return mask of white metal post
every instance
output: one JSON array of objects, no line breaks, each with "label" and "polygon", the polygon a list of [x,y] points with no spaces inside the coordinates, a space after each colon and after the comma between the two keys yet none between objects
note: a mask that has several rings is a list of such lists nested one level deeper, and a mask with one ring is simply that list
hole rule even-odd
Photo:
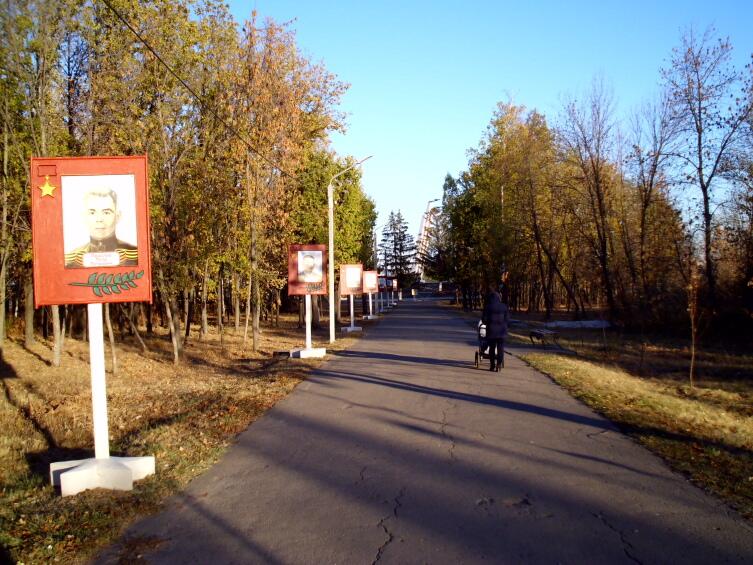
[{"label": "white metal post", "polygon": [[330,312],[329,319],[330,339],[330,343],[335,343],[335,308],[339,309],[340,304],[335,305],[334,266],[334,210],[333,183],[335,179],[354,167],[359,166],[372,156],[368,156],[352,164],[333,176],[330,180],[327,187],[328,209],[328,229],[329,267],[328,271],[329,275],[329,290]]},{"label": "white metal post", "polygon": [[355,326],[354,321],[354,296],[352,293],[350,296],[350,326],[351,330],[354,330]]},{"label": "white metal post", "polygon": [[328,205],[328,274],[329,296],[329,339],[330,343],[335,343],[335,328],[336,308],[339,309],[339,304],[335,305],[334,260],[335,262],[334,251],[334,209],[333,192],[332,179],[328,185],[327,191]]},{"label": "white metal post", "polygon": [[372,293],[370,292],[368,293],[369,303],[369,315],[371,316],[373,315],[372,302]]},{"label": "white metal post", "polygon": [[305,318],[306,330],[305,347],[307,350],[312,348],[311,333],[311,321],[312,316],[311,305],[311,295],[306,293],[305,298]]},{"label": "white metal post", "polygon": [[93,426],[95,449],[95,458],[100,459],[106,459],[110,457],[109,448],[108,420],[105,369],[105,356],[104,349],[102,303],[88,304],[88,330],[89,334],[91,381],[93,417]]}]

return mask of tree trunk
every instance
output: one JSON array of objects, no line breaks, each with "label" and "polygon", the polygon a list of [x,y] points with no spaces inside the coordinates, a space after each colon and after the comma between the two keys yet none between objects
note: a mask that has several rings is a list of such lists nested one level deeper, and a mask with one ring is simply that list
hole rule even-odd
[{"label": "tree trunk", "polygon": [[3,155],[2,159],[3,165],[3,197],[0,239],[0,243],[2,246],[2,257],[0,267],[0,304],[2,308],[0,312],[0,350],[4,346],[6,331],[6,310],[5,305],[6,301],[7,281],[7,264],[9,247],[8,236],[8,196],[9,188],[8,184],[9,170],[8,164],[9,154],[9,129],[8,125],[9,113],[9,96],[5,95],[4,100],[3,127]]},{"label": "tree trunk", "polygon": [[320,328],[320,313],[321,309],[320,306],[321,295],[316,295],[312,297],[312,327],[316,328],[316,329]]},{"label": "tree trunk", "polygon": [[222,268],[220,268],[219,275],[218,297],[217,302],[217,316],[218,320],[217,325],[221,345],[224,345],[224,289],[222,273]]},{"label": "tree trunk", "polygon": [[190,328],[193,316],[194,304],[194,293],[193,289],[190,291],[184,290],[185,312],[185,331],[184,335],[185,341],[188,341],[190,334]]},{"label": "tree trunk", "polygon": [[66,306],[62,306],[61,309],[62,314],[60,318],[60,342],[61,354],[64,350],[66,335],[66,325],[69,315],[69,308]]},{"label": "tree trunk", "polygon": [[116,377],[118,372],[117,357],[114,336],[111,320],[109,303],[105,303],[104,308],[105,323],[107,328],[108,336],[110,344],[112,361],[112,375]]},{"label": "tree trunk", "polygon": [[703,215],[704,223],[703,227],[704,231],[704,241],[705,271],[708,290],[708,305],[713,314],[715,312],[717,299],[716,294],[716,267],[712,252],[712,216],[710,210],[710,201],[708,192],[708,188],[704,186],[702,191],[703,195],[703,205],[704,211]]},{"label": "tree trunk", "polygon": [[24,321],[26,322],[24,332],[24,346],[30,348],[35,343],[34,334],[34,283],[32,280],[30,273],[24,280]]},{"label": "tree trunk", "polygon": [[689,295],[689,309],[691,328],[691,356],[689,372],[689,378],[690,388],[694,387],[696,353],[697,349],[698,321],[698,286],[696,281],[692,278],[690,285],[691,285]]},{"label": "tree trunk", "polygon": [[235,332],[236,336],[239,332],[240,326],[240,278],[235,270],[233,273],[232,280],[233,289],[232,292],[233,305],[234,321]]},{"label": "tree trunk", "polygon": [[252,280],[251,273],[249,270],[249,279],[247,289],[246,299],[245,316],[244,332],[243,339],[243,346],[245,347],[247,341],[249,324],[251,316],[251,307],[252,285]]},{"label": "tree trunk", "polygon": [[148,353],[148,348],[140,335],[137,324],[134,320],[134,317],[136,305],[131,302],[130,307],[128,312],[126,312],[124,307],[121,304],[121,310],[128,320],[131,330],[133,334],[137,339],[141,347],[143,353]]},{"label": "tree trunk", "polygon": [[255,217],[251,225],[251,277],[252,291],[253,309],[252,332],[252,350],[257,353],[258,349],[260,336],[259,326],[260,310],[260,291],[258,277],[257,239],[257,227]]},{"label": "tree trunk", "polygon": [[260,327],[261,298],[260,293],[260,286],[256,277],[254,277],[253,292],[253,318],[252,322],[253,347],[253,351],[257,353],[260,342],[260,336],[261,332]]},{"label": "tree trunk", "polygon": [[6,332],[6,302],[7,280],[7,262],[4,256],[0,263],[0,351],[4,347]]},{"label": "tree trunk", "polygon": [[275,289],[274,294],[273,316],[274,322],[274,327],[279,327],[279,315],[281,303],[281,298],[280,294],[281,294],[279,289]]},{"label": "tree trunk", "polygon": [[[341,305],[342,302],[340,292],[339,285],[335,284],[335,304],[333,305],[335,316],[335,320],[337,324],[342,324]],[[385,297],[387,294],[385,291]]]},{"label": "tree trunk", "polygon": [[60,366],[62,350],[62,338],[60,314],[60,306],[55,305],[51,307],[53,331],[53,337],[54,341],[53,350],[53,366],[57,367]]},{"label": "tree trunk", "polygon": [[175,365],[179,364],[182,356],[182,348],[177,300],[176,296],[168,297],[162,292],[165,304],[165,312],[170,331],[171,340],[173,347],[173,351],[174,357],[173,361]]},{"label": "tree trunk", "polygon": [[201,297],[201,318],[200,339],[204,339],[208,334],[208,324],[207,301],[208,293],[209,271],[208,261],[206,261],[205,265]]}]

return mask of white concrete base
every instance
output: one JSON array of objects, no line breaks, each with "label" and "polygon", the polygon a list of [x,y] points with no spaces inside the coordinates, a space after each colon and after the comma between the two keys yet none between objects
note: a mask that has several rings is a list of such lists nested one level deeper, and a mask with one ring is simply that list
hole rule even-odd
[{"label": "white concrete base", "polygon": [[379,316],[377,315],[366,315],[361,318],[364,320],[375,320],[379,318]]},{"label": "white concrete base", "polygon": [[362,328],[357,326],[349,327],[351,326],[347,326],[340,329],[344,333],[358,332],[362,331]]},{"label": "white concrete base", "polygon": [[326,348],[298,348],[290,351],[290,358],[323,358],[326,354]]},{"label": "white concrete base", "polygon": [[152,455],[144,457],[121,457],[97,458],[51,463],[50,468],[50,479],[53,486],[60,486],[62,496],[74,495],[87,489],[100,488],[128,491],[133,489],[133,481],[139,480],[155,473],[155,459]]}]

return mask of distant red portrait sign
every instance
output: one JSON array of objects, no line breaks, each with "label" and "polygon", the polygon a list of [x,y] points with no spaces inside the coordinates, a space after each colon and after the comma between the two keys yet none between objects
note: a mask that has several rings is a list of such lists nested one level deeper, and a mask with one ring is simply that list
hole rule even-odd
[{"label": "distant red portrait sign", "polygon": [[327,257],[326,246],[322,244],[314,244],[306,245],[294,244],[289,246],[288,289],[288,295],[327,295]]},{"label": "distant red portrait sign", "polygon": [[152,287],[147,160],[146,156],[122,157],[36,158],[31,159],[32,217],[32,241],[35,306],[49,305],[152,301]]},{"label": "distant red portrait sign", "polygon": [[357,295],[362,293],[362,279],[363,269],[361,264],[342,264],[340,267],[340,294],[344,296],[353,295]]},{"label": "distant red portrait sign", "polygon": [[363,285],[362,289],[363,293],[374,293],[378,292],[378,276],[377,271],[363,271]]}]

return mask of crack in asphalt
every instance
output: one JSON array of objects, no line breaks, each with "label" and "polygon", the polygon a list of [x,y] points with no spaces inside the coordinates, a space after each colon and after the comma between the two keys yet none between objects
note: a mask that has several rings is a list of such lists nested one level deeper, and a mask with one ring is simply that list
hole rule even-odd
[{"label": "crack in asphalt", "polygon": [[622,544],[622,548],[627,558],[637,564],[642,565],[642,562],[634,555],[635,549],[632,544],[628,541],[623,532],[616,528],[606,520],[606,519],[601,513],[592,513],[592,515],[602,522],[606,527],[618,535]]},{"label": "crack in asphalt", "polygon": [[440,432],[444,437],[450,441],[450,446],[448,452],[450,457],[451,463],[455,462],[457,458],[455,457],[454,451],[456,444],[453,436],[449,435],[446,431],[446,427],[448,426],[447,417],[447,410],[443,410],[442,415],[442,421],[440,425]]},{"label": "crack in asphalt", "polygon": [[585,434],[589,439],[593,439],[597,436],[609,433],[612,430],[605,429]]},{"label": "crack in asphalt", "polygon": [[404,486],[393,500],[393,505],[392,512],[380,520],[377,526],[382,528],[387,536],[387,538],[383,544],[378,548],[376,558],[372,561],[372,565],[374,565],[379,562],[386,548],[395,538],[395,536],[389,528],[387,527],[386,522],[392,518],[397,518],[399,508],[401,508],[402,504],[401,500],[405,493],[405,489]]},{"label": "crack in asphalt", "polygon": [[363,466],[359,473],[359,480],[355,481],[354,485],[357,485],[365,481],[365,473],[367,469],[367,466]]}]

